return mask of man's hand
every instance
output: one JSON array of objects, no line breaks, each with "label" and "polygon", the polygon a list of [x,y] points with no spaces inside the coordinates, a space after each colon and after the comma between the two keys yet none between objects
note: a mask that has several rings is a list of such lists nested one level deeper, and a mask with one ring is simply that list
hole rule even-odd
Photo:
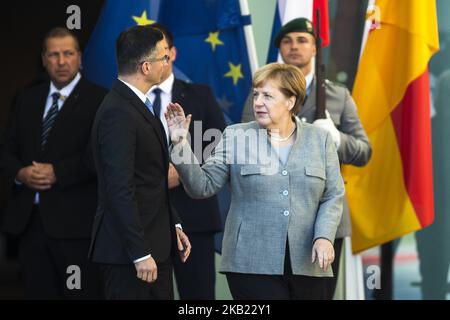
[{"label": "man's hand", "polygon": [[54,170],[53,165],[49,163],[41,163],[33,161],[33,165],[36,169],[36,170],[39,174],[44,176],[51,185],[55,184],[57,180]]},{"label": "man's hand", "polygon": [[177,171],[174,166],[170,163],[169,165],[168,180],[168,185],[169,189],[175,188],[176,187],[180,185],[179,176]]},{"label": "man's hand", "polygon": [[176,227],[177,239],[178,248],[180,256],[181,261],[184,263],[188,258],[190,254],[191,250],[191,245],[187,236],[186,235],[180,228]]},{"label": "man's hand", "polygon": [[47,190],[51,188],[52,184],[51,180],[44,174],[34,165],[24,167],[20,169],[16,177],[19,182],[23,183],[30,188],[38,191],[42,191]]},{"label": "man's hand", "polygon": [[314,263],[317,257],[317,259],[319,263],[320,268],[322,268],[325,272],[334,260],[334,250],[333,245],[329,240],[325,239],[318,239],[314,242],[312,252],[312,263]]},{"label": "man's hand", "polygon": [[319,119],[314,121],[313,124],[314,125],[318,127],[322,128],[326,130],[330,133],[334,143],[335,143],[336,149],[338,149],[340,145],[341,141],[341,138],[340,133],[334,124],[328,111],[326,111],[326,114],[327,118],[325,119]]},{"label": "man's hand", "polygon": [[157,280],[157,267],[156,263],[152,257],[150,257],[145,260],[135,263],[135,267],[137,272],[137,277],[142,280],[146,282],[151,283]]}]

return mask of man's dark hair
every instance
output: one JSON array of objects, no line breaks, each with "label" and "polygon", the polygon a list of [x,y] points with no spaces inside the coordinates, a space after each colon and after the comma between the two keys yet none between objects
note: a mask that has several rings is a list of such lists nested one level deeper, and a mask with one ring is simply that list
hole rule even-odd
[{"label": "man's dark hair", "polygon": [[148,25],[144,26],[134,26],[122,32],[119,36],[116,42],[116,57],[118,68],[118,73],[121,75],[130,75],[135,73],[138,69],[141,63],[152,55],[156,49],[156,44],[160,41],[164,39],[163,33],[157,29],[153,28]]},{"label": "man's dark hair", "polygon": [[42,54],[46,54],[45,53],[47,49],[47,43],[48,39],[53,38],[73,37],[77,51],[81,51],[80,50],[79,42],[77,36],[73,32],[66,28],[62,27],[56,27],[52,29],[45,35],[42,45]]},{"label": "man's dark hair", "polygon": [[150,26],[161,31],[164,35],[168,44],[170,50],[174,45],[173,40],[173,35],[169,29],[165,26],[159,23],[155,23]]}]

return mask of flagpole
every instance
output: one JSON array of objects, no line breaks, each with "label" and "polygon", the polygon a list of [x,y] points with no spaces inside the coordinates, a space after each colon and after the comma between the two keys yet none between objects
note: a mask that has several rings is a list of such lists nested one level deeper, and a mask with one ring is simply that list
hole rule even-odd
[{"label": "flagpole", "polygon": [[[259,67],[258,60],[257,56],[253,30],[251,23],[250,25],[245,25],[244,28],[244,32],[245,36],[248,55],[249,57],[250,67],[252,74],[253,75],[258,68]],[[240,5],[241,15],[245,16],[250,14],[247,0],[239,0]]]},{"label": "flagpole", "polygon": [[393,300],[393,276],[394,250],[395,250],[394,246],[393,241],[386,243],[381,245],[381,264],[380,262],[381,268],[381,289],[375,292],[375,300]]}]

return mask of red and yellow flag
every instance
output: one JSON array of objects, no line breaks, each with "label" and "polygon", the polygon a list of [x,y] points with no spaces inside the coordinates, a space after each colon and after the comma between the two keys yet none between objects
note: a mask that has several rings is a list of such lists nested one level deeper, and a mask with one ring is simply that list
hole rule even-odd
[{"label": "red and yellow flag", "polygon": [[434,216],[433,197],[431,143],[430,101],[428,71],[428,61],[439,47],[435,1],[411,0],[377,0],[375,4],[380,19],[378,27],[370,31],[360,62],[354,87],[353,94],[363,124],[368,134],[373,150],[372,158],[367,166],[360,168],[349,166],[344,167],[344,174],[353,227],[352,245],[355,253],[392,240],[431,224]]}]

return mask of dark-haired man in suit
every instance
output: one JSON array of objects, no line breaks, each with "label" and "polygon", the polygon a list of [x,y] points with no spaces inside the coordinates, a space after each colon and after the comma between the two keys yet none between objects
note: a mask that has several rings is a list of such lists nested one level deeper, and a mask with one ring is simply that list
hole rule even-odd
[{"label": "dark-haired man in suit", "polygon": [[89,145],[91,128],[97,110],[107,91],[87,81],[80,75],[81,53],[76,35],[64,28],[54,28],[48,33],[43,42],[42,61],[51,81],[29,88],[18,96],[2,144],[0,167],[11,187],[11,197],[4,212],[3,231],[19,236],[19,259],[21,264],[26,298],[35,299],[96,299],[101,298],[100,280],[94,265],[87,260],[90,234],[97,203],[97,185],[91,150]]},{"label": "dark-haired man in suit", "polygon": [[183,263],[188,258],[190,251],[190,242],[181,229],[180,220],[171,207],[169,200],[168,179],[169,158],[167,141],[161,121],[155,115],[155,107],[144,94],[154,85],[160,82],[169,58],[165,49],[163,33],[149,26],[134,26],[119,34],[116,44],[116,51],[118,67],[118,77],[100,107],[94,122],[92,134],[95,165],[98,173],[99,189],[99,201],[94,223],[90,254],[93,261],[101,264],[106,299],[173,299],[172,270],[171,254],[178,249]]}]

